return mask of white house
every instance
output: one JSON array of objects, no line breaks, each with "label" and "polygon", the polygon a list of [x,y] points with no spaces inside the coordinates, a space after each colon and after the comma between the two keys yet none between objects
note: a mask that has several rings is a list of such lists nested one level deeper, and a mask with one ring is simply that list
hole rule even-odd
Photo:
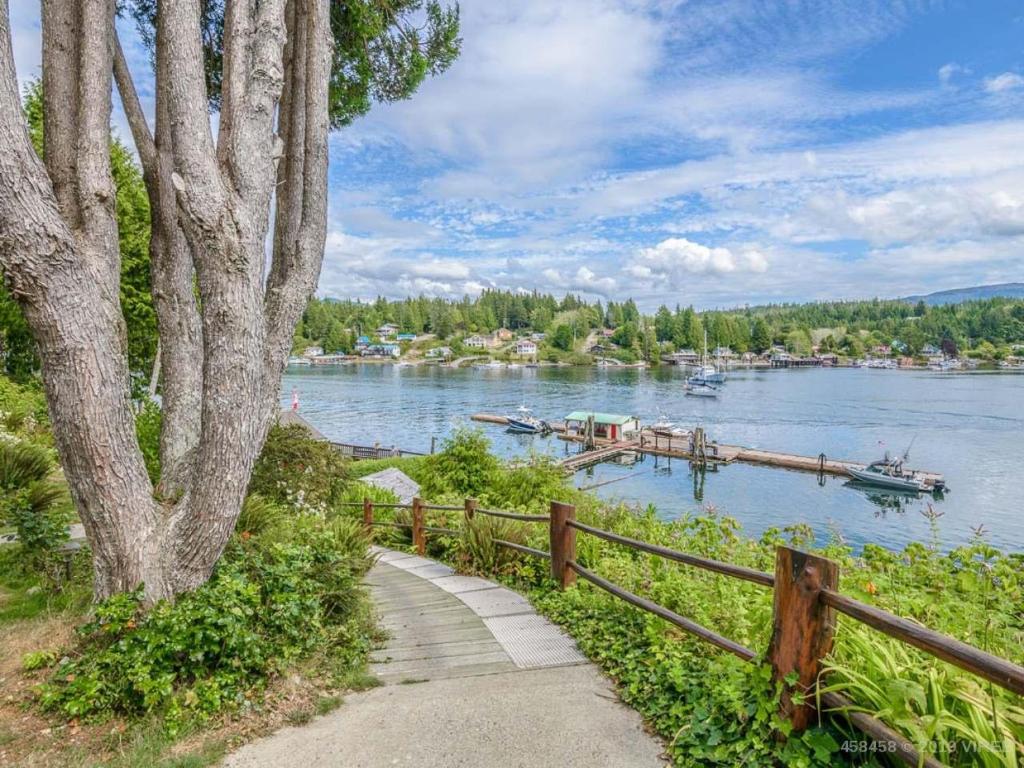
[{"label": "white house", "polygon": [[735,353],[727,346],[717,346],[712,352],[712,356],[716,358],[731,359],[735,357]]},{"label": "white house", "polygon": [[535,356],[538,352],[538,346],[534,341],[526,339],[517,341],[515,348],[515,354],[522,356]]},{"label": "white house", "polygon": [[488,345],[488,340],[479,335],[473,335],[463,340],[463,345],[469,348],[485,349]]},{"label": "white house", "polygon": [[448,358],[452,356],[452,351],[450,347],[446,346],[441,346],[439,347],[432,348],[426,351],[425,356],[432,359],[443,358]]},{"label": "white house", "polygon": [[376,329],[376,333],[382,340],[390,337],[394,335],[398,332],[399,328],[396,324],[390,323],[386,323]]},{"label": "white house", "polygon": [[302,356],[306,358],[311,358],[320,356],[324,354],[324,349],[320,346],[309,346],[303,351]]}]

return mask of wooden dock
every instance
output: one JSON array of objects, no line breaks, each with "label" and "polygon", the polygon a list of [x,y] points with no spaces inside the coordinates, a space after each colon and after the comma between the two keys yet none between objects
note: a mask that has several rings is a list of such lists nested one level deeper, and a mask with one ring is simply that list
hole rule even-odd
[{"label": "wooden dock", "polygon": [[583,468],[614,459],[627,452],[639,450],[639,442],[635,441],[622,441],[603,446],[594,450],[580,452],[567,457],[558,462],[562,469],[568,473],[573,473]]},{"label": "wooden dock", "polygon": [[[614,442],[597,438],[595,450],[574,454],[561,461],[560,465],[569,473],[611,459],[628,451],[709,463],[730,463],[736,461],[755,465],[839,476],[850,476],[849,469],[864,469],[868,464],[842,459],[832,459],[822,454],[816,457],[719,443],[711,441],[706,443],[704,455],[694,455],[689,435],[670,436],[657,434],[645,427],[635,438]],[[561,440],[581,443],[585,440],[581,434],[567,432],[564,422],[548,422]],[[914,470],[922,476],[929,489],[944,489],[944,479],[941,474],[922,470]],[[506,426],[508,419],[504,416],[486,413],[478,413],[471,416],[474,421]]]}]

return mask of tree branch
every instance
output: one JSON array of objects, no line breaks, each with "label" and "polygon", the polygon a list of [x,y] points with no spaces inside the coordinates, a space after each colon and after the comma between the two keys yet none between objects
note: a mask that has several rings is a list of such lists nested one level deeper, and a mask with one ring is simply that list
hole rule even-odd
[{"label": "tree branch", "polygon": [[145,176],[156,176],[156,148],[129,69],[118,34],[115,27],[114,34],[114,77],[126,116]]},{"label": "tree branch", "polygon": [[76,196],[76,134],[79,94],[75,86],[79,65],[79,47],[81,35],[77,4],[60,0],[43,0],[41,7],[42,45],[42,74],[44,114],[44,158],[51,183],[65,221],[73,228],[78,224],[78,206]]}]

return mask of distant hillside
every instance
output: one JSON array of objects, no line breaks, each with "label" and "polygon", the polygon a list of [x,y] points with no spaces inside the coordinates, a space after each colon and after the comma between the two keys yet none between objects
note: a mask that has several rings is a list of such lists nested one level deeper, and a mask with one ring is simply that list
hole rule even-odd
[{"label": "distant hillside", "polygon": [[970,287],[941,291],[923,295],[907,296],[903,300],[908,302],[915,303],[922,300],[929,305],[938,305],[955,304],[968,301],[987,299],[998,297],[1013,298],[1024,298],[1024,282],[1009,283]]}]

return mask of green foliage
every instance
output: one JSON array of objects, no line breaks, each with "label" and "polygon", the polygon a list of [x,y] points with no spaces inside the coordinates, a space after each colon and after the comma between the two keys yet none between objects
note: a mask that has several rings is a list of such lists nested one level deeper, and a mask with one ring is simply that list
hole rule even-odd
[{"label": "green foliage", "polygon": [[422,487],[423,494],[429,499],[447,493],[468,497],[481,496],[493,480],[499,469],[499,463],[490,451],[490,443],[480,429],[458,428],[446,439],[440,452],[428,457],[425,462],[426,483]]},{"label": "green foliage", "polygon": [[141,591],[115,596],[97,605],[93,619],[79,629],[79,651],[61,663],[41,692],[42,706],[70,717],[103,718],[115,714],[133,717],[160,712],[173,732],[188,719],[204,719],[213,714],[245,705],[258,687],[287,664],[349,636],[346,624],[358,616],[362,597],[357,584],[367,565],[366,540],[342,529],[307,519],[302,526],[302,543],[276,543],[261,547],[254,540],[232,542],[208,583],[172,604],[162,601],[147,612],[140,606]]},{"label": "green foliage", "polygon": [[37,441],[49,442],[47,404],[41,388],[37,382],[17,383],[6,376],[0,374],[0,439],[5,437],[5,432]]},{"label": "green foliage", "polygon": [[300,425],[276,425],[271,428],[263,449],[255,465],[249,487],[249,493],[256,493],[268,500],[299,510],[323,514],[340,500],[346,482],[347,462],[336,449],[327,442],[313,439],[308,430]]},{"label": "green foliage", "polygon": [[[583,582],[564,592],[554,589],[545,562],[496,549],[495,537],[547,549],[546,526],[510,525],[477,516],[461,538],[430,537],[429,550],[465,570],[499,575],[530,594],[533,603],[575,637],[582,650],[617,681],[622,698],[639,710],[670,745],[669,751],[677,765],[771,765],[820,766],[876,759],[874,755],[843,751],[843,740],[865,740],[840,718],[781,742],[776,735],[789,727],[777,719],[778,693],[766,664],[743,662]],[[479,456],[484,447],[466,438],[444,459],[445,475],[431,485],[431,501],[463,496],[444,477],[463,483],[470,468],[486,464],[473,493],[492,508],[540,510],[552,497],[574,503],[581,522],[683,552],[771,572],[777,545],[784,544],[818,552],[840,563],[842,591],[1019,664],[1024,663],[1024,557],[1003,554],[979,540],[944,554],[935,542],[911,544],[901,553],[868,544],[859,556],[837,541],[816,549],[808,526],[769,530],[757,541],[742,536],[736,520],[713,513],[661,521],[656,510],[605,505],[590,495],[565,487],[555,467],[543,464],[493,467]],[[858,707],[878,717],[949,765],[1018,766],[1024,751],[1024,714],[1018,699],[930,657],[852,622],[842,621],[829,667],[829,688],[843,691]],[[755,585],[664,560],[588,536],[577,536],[577,562],[619,585],[759,652],[768,648],[772,622],[772,593]],[[458,527],[435,511],[431,524]],[[968,745],[994,745],[985,755]]]},{"label": "green foliage", "polygon": [[147,397],[142,403],[140,410],[136,415],[136,434],[139,446],[142,453],[149,478],[154,485],[160,481],[160,439],[162,424],[162,412],[157,404]]},{"label": "green foliage", "polygon": [[52,651],[45,650],[29,652],[22,656],[22,669],[26,671],[34,671],[52,666],[57,660],[57,654]]},{"label": "green foliage", "polygon": [[276,533],[280,527],[286,523],[289,517],[288,511],[279,504],[264,498],[256,493],[250,493],[245,500],[236,523],[235,530],[244,537]]},{"label": "green foliage", "polygon": [[0,441],[0,490],[7,492],[15,491],[26,487],[45,478],[53,468],[54,463],[48,450],[35,444],[20,440]]},{"label": "green foliage", "polygon": [[[409,98],[427,76],[441,74],[453,63],[460,50],[458,5],[448,7],[435,0],[357,0],[353,2],[330,3],[330,23],[334,44],[329,95],[331,127],[341,127],[367,112],[374,101],[387,102]],[[211,107],[219,109],[223,61],[224,0],[203,0],[200,21],[204,44],[206,81]],[[128,7],[138,26],[144,42],[152,49],[155,38],[156,0],[129,0]]]},{"label": "green foliage", "polygon": [[840,623],[838,651],[828,665],[828,685],[822,690],[842,692],[908,737],[918,751],[949,765],[973,765],[997,768],[1016,768],[1024,757],[1024,709],[1019,698],[996,686],[984,685],[976,678],[915,649],[884,636],[852,621]]},{"label": "green foliage", "polygon": [[526,544],[526,534],[522,529],[522,525],[510,520],[483,515],[475,515],[473,519],[466,521],[463,537],[459,541],[458,546],[461,551],[460,563],[466,570],[487,575],[497,575],[505,572],[521,558],[515,550],[496,544],[495,539],[518,544]]},{"label": "green foliage", "polygon": [[68,539],[67,527],[72,518],[71,505],[66,486],[62,480],[49,478],[54,463],[48,450],[31,442],[15,440],[0,440],[0,522],[14,528],[17,534],[21,565],[24,570],[38,574],[48,586],[56,588],[62,583],[58,550]]}]

